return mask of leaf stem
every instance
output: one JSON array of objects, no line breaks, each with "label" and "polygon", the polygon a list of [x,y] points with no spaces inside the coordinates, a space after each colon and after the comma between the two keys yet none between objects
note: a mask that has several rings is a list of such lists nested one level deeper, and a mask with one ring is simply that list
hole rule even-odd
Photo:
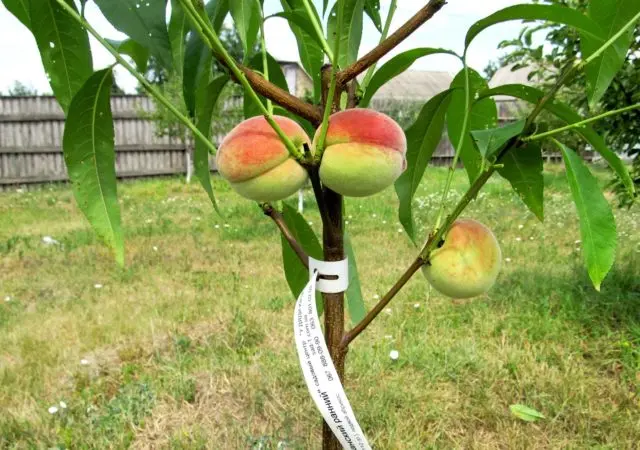
[{"label": "leaf stem", "polygon": [[315,155],[315,161],[320,161],[324,152],[329,123],[329,118],[334,106],[334,100],[337,84],[337,77],[339,70],[340,44],[344,17],[344,2],[338,2],[338,13],[336,35],[334,43],[334,50],[331,70],[332,70],[330,85],[326,101],[324,113],[319,136],[316,144]]},{"label": "leaf stem", "polygon": [[606,49],[612,45],[631,27],[637,23],[640,18],[640,12],[639,12],[628,22],[615,34],[608,40],[595,52],[588,57],[583,61],[583,65],[586,65],[590,63],[600,56]]},{"label": "leaf stem", "polygon": [[605,118],[632,110],[640,108],[640,103],[636,103],[625,107],[609,111],[596,116],[555,129],[545,132],[522,138],[523,141],[533,141],[548,137],[562,132],[581,127],[588,124]]},{"label": "leaf stem", "polygon": [[179,0],[186,14],[195,25],[197,30],[202,35],[203,39],[214,52],[219,55],[252,100],[256,104],[267,121],[285,145],[291,156],[298,160],[302,160],[303,154],[285,133],[274,119],[273,116],[262,102],[248,81],[245,75],[224,47],[215,31],[209,21],[201,1],[198,2],[199,11],[196,9],[191,0]]},{"label": "leaf stem", "polygon": [[[379,45],[387,39],[388,34],[393,17],[397,9],[397,0],[392,0],[390,6],[389,12],[380,38]],[[361,90],[365,91],[372,77],[377,66],[377,61],[375,61],[368,70],[361,84]]]},{"label": "leaf stem", "polygon": [[330,48],[328,43],[325,37],[320,23],[318,22],[316,14],[315,15],[309,0],[303,0],[302,2],[311,22],[315,32],[318,37],[324,52],[331,62],[334,60],[334,54]]},{"label": "leaf stem", "polygon": [[[264,29],[264,12],[263,7],[260,0],[255,0],[261,13],[260,29],[261,43],[262,60],[263,66],[263,75],[266,80],[269,81],[269,71],[267,54],[266,45],[266,41]],[[273,114],[273,104],[271,100],[267,98],[266,100],[267,104],[267,109],[269,113]]]},{"label": "leaf stem", "polygon": [[470,112],[472,106],[470,100],[470,89],[469,70],[466,61],[466,52],[462,58],[464,77],[465,109],[460,136],[451,166],[448,172],[447,177],[443,191],[439,209],[435,224],[435,229],[439,228],[443,217],[447,199],[459,158],[467,136],[468,132]]},{"label": "leaf stem", "polygon": [[55,1],[92,35],[116,60],[126,70],[133,75],[136,79],[154,98],[171,112],[181,122],[212,152],[215,154],[217,150],[213,143],[183,114],[159,91],[154,87],[107,42],[91,25],[63,0],[55,0]]}]

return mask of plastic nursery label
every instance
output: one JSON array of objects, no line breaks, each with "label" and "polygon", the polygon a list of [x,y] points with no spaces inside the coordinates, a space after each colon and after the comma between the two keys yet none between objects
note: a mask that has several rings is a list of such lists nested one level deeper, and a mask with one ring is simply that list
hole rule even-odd
[{"label": "plastic nursery label", "polygon": [[294,332],[297,351],[305,381],[311,396],[326,422],[342,445],[344,449],[355,450],[367,450],[371,449],[355,417],[328,351],[320,325],[317,312],[315,298],[317,271],[313,271],[309,282],[298,298],[295,308],[294,317]]}]

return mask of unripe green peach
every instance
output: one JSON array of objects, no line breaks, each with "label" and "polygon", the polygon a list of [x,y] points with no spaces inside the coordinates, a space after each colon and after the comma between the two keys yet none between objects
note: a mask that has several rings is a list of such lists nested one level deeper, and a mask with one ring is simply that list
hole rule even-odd
[{"label": "unripe green peach", "polygon": [[[407,145],[405,134],[400,126],[390,117],[370,109],[350,109],[334,114],[330,117],[323,156],[320,168],[320,178],[325,185],[336,192],[345,196],[360,197],[372,195],[381,191],[394,183],[407,166],[405,157]],[[320,129],[314,139],[314,145],[318,141]]]},{"label": "unripe green peach", "polygon": [[[308,177],[306,170],[291,157],[285,145],[263,116],[257,116],[244,121],[235,127],[224,139],[217,152],[216,163],[219,173],[230,182],[232,188],[245,198],[262,202],[281,200],[291,195],[303,186]],[[310,144],[309,138],[301,127],[288,117],[274,116],[274,119],[296,147],[302,149],[304,144]]]},{"label": "unripe green peach", "polygon": [[432,252],[429,258],[429,264],[423,267],[423,271],[432,286],[441,293],[452,298],[470,298],[486,292],[493,286],[501,267],[501,249],[493,233],[484,225],[474,220],[462,219],[456,221],[445,236],[443,245]]}]

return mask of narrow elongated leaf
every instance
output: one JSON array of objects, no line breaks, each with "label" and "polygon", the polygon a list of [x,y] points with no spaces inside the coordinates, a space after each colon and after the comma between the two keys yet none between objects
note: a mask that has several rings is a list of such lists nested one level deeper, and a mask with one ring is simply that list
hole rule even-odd
[{"label": "narrow elongated leaf", "polygon": [[[602,97],[617,73],[624,64],[633,37],[634,27],[630,27],[628,31],[618,38],[612,46],[605,50],[603,54],[585,67],[585,71],[587,83],[587,91],[590,105],[595,105]],[[605,41],[612,37],[640,11],[640,0],[589,0],[588,16],[603,29]],[[581,33],[581,50],[585,59],[598,50],[602,43],[598,40],[585,33]]]},{"label": "narrow elongated leaf", "polygon": [[323,0],[323,15],[327,14],[326,13],[327,8],[329,3],[329,0]]},{"label": "narrow elongated leaf", "polygon": [[544,419],[545,417],[542,413],[532,408],[519,404],[509,405],[509,408],[512,414],[522,420],[528,422],[534,422],[540,419]]},{"label": "narrow elongated leaf", "polygon": [[600,27],[591,19],[577,10],[569,7],[554,5],[524,4],[519,4],[502,9],[473,24],[469,29],[465,38],[465,48],[468,48],[473,39],[480,33],[487,28],[493,25],[504,22],[514,20],[539,20],[552,22],[566,25],[575,29],[588,36],[603,43],[603,33]]},{"label": "narrow elongated leaf", "polygon": [[278,17],[283,18],[289,22],[295,24],[308,38],[312,40],[320,47],[323,46],[319,36],[313,30],[313,25],[307,15],[297,10],[291,10],[289,11],[283,11],[272,15],[266,18]]},{"label": "narrow elongated leaf", "polygon": [[362,294],[355,254],[349,235],[345,232],[344,237],[344,245],[345,253],[348,259],[349,285],[346,293],[346,300],[348,309],[352,324],[356,324],[362,320],[367,313]]},{"label": "narrow elongated leaf", "polygon": [[447,90],[430,99],[423,107],[416,121],[406,130],[407,144],[407,168],[395,183],[395,188],[399,201],[399,219],[408,236],[415,242],[415,227],[412,210],[412,204],[413,198],[422,179],[427,166],[437,146],[443,137],[444,121],[451,97],[451,91]]},{"label": "narrow elongated leaf", "polygon": [[189,20],[186,16],[178,0],[171,0],[171,16],[168,27],[168,32],[171,46],[173,66],[175,72],[180,76],[182,76],[183,66],[186,50],[186,36],[190,28]]},{"label": "narrow elongated leaf", "polygon": [[597,180],[590,172],[580,157],[571,150],[559,142],[555,141],[562,152],[565,163],[567,177],[579,218],[583,250],[588,272],[596,290],[600,291],[601,284],[614,263],[617,240],[615,219],[610,206],[600,189]]},{"label": "narrow elongated leaf", "polygon": [[172,59],[171,46],[166,23],[166,14],[167,0],[95,0],[102,13],[115,28],[124,33],[148,49],[157,58],[164,68],[172,70]]},{"label": "narrow elongated leaf", "polygon": [[365,0],[364,8],[367,15],[369,16],[377,30],[382,33],[382,23],[380,13],[380,0]]},{"label": "narrow elongated leaf", "polygon": [[113,82],[112,68],[94,73],[85,83],[74,97],[69,108],[65,125],[63,140],[64,159],[77,203],[96,233],[114,252],[118,263],[124,266],[124,247],[116,185],[114,129],[110,104],[110,94]]},{"label": "narrow elongated leaf", "polygon": [[544,221],[543,196],[544,187],[543,174],[543,163],[541,147],[536,142],[531,142],[524,147],[516,148],[511,150],[499,161],[505,166],[498,170],[499,174],[510,182],[514,190],[525,204],[536,216],[540,221]]},{"label": "narrow elongated leaf", "polygon": [[2,2],[9,12],[12,14],[29,29],[31,24],[30,17],[30,13],[29,0],[2,0]]},{"label": "narrow elongated leaf", "polygon": [[[468,69],[469,104],[465,92],[466,78],[464,69],[456,75],[451,84],[451,88],[458,88],[452,93],[452,97],[447,114],[447,128],[449,137],[454,148],[460,151],[460,156],[470,181],[474,181],[480,170],[482,157],[476,148],[470,130],[479,130],[492,128],[497,125],[497,108],[494,100],[489,98],[473,101],[477,93],[487,87],[487,82],[474,69]],[[470,112],[466,128],[464,122],[465,110],[470,107]]]},{"label": "narrow elongated leaf", "polygon": [[139,71],[144,73],[147,68],[149,57],[149,51],[144,47],[132,39],[131,38],[122,41],[118,41],[107,39],[110,45],[120,53],[131,57]]},{"label": "narrow elongated leaf", "polygon": [[252,49],[257,37],[260,25],[260,21],[262,20],[261,13],[255,0],[232,0],[229,5],[232,18],[233,18],[237,31],[243,46],[245,58],[249,57]]},{"label": "narrow elongated leaf", "polygon": [[[573,130],[579,134],[608,162],[610,166],[617,174],[632,195],[635,191],[634,184],[626,166],[620,159],[615,152],[608,148],[603,138],[589,125],[584,125]],[[479,94],[479,98],[488,97],[498,95],[505,95],[518,98],[534,104],[538,102],[544,95],[542,91],[536,88],[520,84],[512,84],[508,85],[504,85],[491,89],[487,89]],[[557,117],[569,124],[578,122],[582,120],[581,116],[570,107],[563,103],[555,100],[546,103],[545,108]]]},{"label": "narrow elongated leaf", "polygon": [[416,48],[396,55],[378,69],[370,81],[366,91],[360,103],[360,107],[367,107],[375,94],[381,87],[389,81],[405,71],[418,59],[425,56],[436,54],[449,54],[457,56],[455,52],[449,50],[438,48]]},{"label": "narrow elongated leaf", "polygon": [[475,130],[471,132],[478,149],[481,155],[486,158],[491,156],[512,138],[522,133],[526,120],[520,120],[501,127],[484,130]]},{"label": "narrow elongated leaf", "polygon": [[[212,126],[212,117],[219,98],[229,78],[225,73],[224,75],[217,76],[205,89],[198,91],[196,106],[196,124],[199,130],[209,139],[211,138]],[[209,158],[209,149],[202,143],[200,139],[195,139],[195,145],[193,162],[194,166],[194,173],[207,193],[215,210],[220,214],[213,190],[210,177]]]},{"label": "narrow elongated leaf", "polygon": [[[67,112],[72,99],[92,73],[92,60],[87,33],[70,15],[59,6],[55,0],[30,0],[30,14],[32,30],[39,49],[45,71],[47,75],[52,89],[63,110]],[[64,0],[71,6],[75,9],[75,5],[72,0]]]},{"label": "narrow elongated leaf", "polygon": [[340,53],[338,61],[340,68],[344,68],[357,60],[358,53],[362,37],[362,33],[364,9],[364,0],[344,0],[344,2],[336,2],[329,15],[327,27],[328,29],[328,41],[330,48],[334,49],[334,43],[337,35],[338,21],[338,7],[339,3],[344,3],[343,29],[340,34]]},{"label": "narrow elongated leaf", "polygon": [[[323,259],[323,253],[321,245],[313,230],[303,216],[293,207],[283,201],[283,215],[285,222],[296,240],[302,247],[309,256],[319,260]],[[281,237],[282,247],[282,254],[286,280],[295,299],[300,293],[309,281],[309,271],[300,261],[297,255],[284,237]],[[319,294],[316,302],[319,309],[319,315],[323,310],[323,304]]]},{"label": "narrow elongated leaf", "polygon": [[[195,118],[196,92],[209,84],[212,77],[212,56],[211,51],[204,43],[197,32],[191,30],[187,42],[183,70],[183,94],[188,111],[191,116]],[[229,0],[210,0],[205,7],[208,16],[216,32],[219,32],[224,20],[228,13]]]},{"label": "narrow elongated leaf", "polygon": [[[288,91],[288,87],[287,82],[281,67],[277,61],[269,54],[267,54],[267,61],[270,81],[281,88]],[[245,93],[244,98],[244,115],[245,119],[263,114],[260,109],[255,103],[248,94]],[[249,62],[249,66],[253,69],[261,73],[263,72],[263,62],[261,54],[256,54]],[[261,101],[265,104],[267,100],[260,96]]]},{"label": "narrow elongated leaf", "polygon": [[[319,102],[321,97],[321,70],[324,60],[324,53],[321,46],[318,44],[316,39],[309,35],[313,33],[312,29],[304,29],[292,22],[288,23],[296,39],[300,60],[305,70],[313,79],[314,90],[313,94],[314,102]],[[281,4],[285,12],[289,12],[294,11],[302,15],[306,15],[305,9],[302,0],[281,0]]]}]

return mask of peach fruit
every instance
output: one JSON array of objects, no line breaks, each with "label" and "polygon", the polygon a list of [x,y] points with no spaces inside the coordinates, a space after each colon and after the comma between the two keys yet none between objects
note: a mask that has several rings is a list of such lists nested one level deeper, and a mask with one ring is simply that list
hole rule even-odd
[{"label": "peach fruit", "polygon": [[474,220],[466,219],[460,219],[455,222],[445,236],[443,245],[431,253],[429,264],[423,267],[423,271],[432,286],[441,293],[452,298],[470,298],[486,292],[492,287],[500,270],[502,257],[500,247],[493,233],[484,225]]},{"label": "peach fruit", "polygon": [[[216,158],[217,169],[224,178],[230,182],[232,188],[245,198],[262,202],[280,200],[289,196],[302,187],[309,177],[306,170],[291,157],[285,145],[263,116],[257,116],[244,121],[235,127],[224,139],[218,150]],[[295,146],[301,149],[305,143],[311,144],[304,130],[294,121],[284,116],[273,116],[275,120],[287,136],[291,139]]]},{"label": "peach fruit", "polygon": [[[330,117],[325,146],[320,168],[320,178],[325,185],[336,192],[345,196],[360,197],[372,195],[381,191],[394,183],[407,166],[405,157],[407,146],[405,134],[401,127],[390,117],[370,109],[350,109],[334,114]],[[314,144],[318,143],[319,129],[314,139]]]}]

